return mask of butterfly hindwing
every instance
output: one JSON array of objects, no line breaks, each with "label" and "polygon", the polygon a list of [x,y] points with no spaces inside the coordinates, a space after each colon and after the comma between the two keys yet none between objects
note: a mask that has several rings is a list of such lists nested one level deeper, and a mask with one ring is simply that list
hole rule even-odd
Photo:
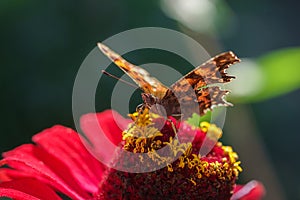
[{"label": "butterfly hindwing", "polygon": [[[224,98],[229,91],[221,89],[221,88],[215,84],[221,84],[229,82],[235,77],[231,76],[227,76],[226,70],[229,66],[235,63],[240,61],[237,57],[233,52],[225,52],[213,58],[201,65],[196,68],[184,76],[179,80],[170,87],[174,94],[180,98],[184,98],[184,96],[191,97],[196,95],[196,99],[199,105],[199,111],[200,115],[205,114],[209,110],[217,106],[227,106],[232,104],[227,102]],[[180,99],[179,101],[185,102]]]}]

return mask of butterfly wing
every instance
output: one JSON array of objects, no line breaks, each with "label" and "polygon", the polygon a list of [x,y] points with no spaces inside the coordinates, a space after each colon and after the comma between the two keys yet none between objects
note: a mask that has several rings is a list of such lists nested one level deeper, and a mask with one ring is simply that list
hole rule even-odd
[{"label": "butterfly wing", "polygon": [[166,93],[169,88],[163,84],[155,78],[150,76],[150,75],[146,70],[142,69],[142,68],[130,63],[123,58],[118,54],[113,51],[105,45],[101,43],[97,44],[100,50],[111,60],[130,77],[145,93],[151,94],[156,97],[160,99],[164,97]]},{"label": "butterfly wing", "polygon": [[[190,101],[192,96],[196,95],[196,101],[198,102],[200,115],[204,115],[207,111],[212,109],[217,106],[227,106],[232,104],[227,102],[224,98],[229,91],[221,89],[217,84],[221,84],[229,82],[235,77],[231,76],[227,76],[226,70],[229,66],[240,61],[236,55],[232,52],[225,52],[214,57],[187,74],[171,86],[171,91],[175,94],[179,101],[184,103]],[[191,114],[196,111],[190,110]],[[187,110],[189,105],[187,103]],[[180,106],[186,106],[181,104]]]}]

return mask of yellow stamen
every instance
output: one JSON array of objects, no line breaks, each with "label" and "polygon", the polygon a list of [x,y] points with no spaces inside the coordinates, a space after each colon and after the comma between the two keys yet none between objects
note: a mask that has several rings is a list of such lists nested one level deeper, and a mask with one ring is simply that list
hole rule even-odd
[{"label": "yellow stamen", "polygon": [[[147,153],[147,156],[159,166],[163,167],[167,165],[167,170],[171,173],[180,168],[181,169],[188,168],[188,170],[195,170],[193,177],[188,179],[195,185],[197,184],[196,180],[205,177],[215,176],[222,181],[226,179],[231,180],[238,175],[242,170],[240,166],[240,162],[237,155],[230,146],[223,146],[221,142],[217,142],[216,146],[220,147],[223,149],[225,156],[218,161],[208,162],[198,154],[193,154],[192,142],[183,143],[179,142],[177,138],[169,137],[168,141],[162,141],[157,138],[163,136],[164,136],[154,125],[152,119],[158,117],[150,113],[147,108],[139,112],[134,113],[130,115],[134,122],[129,128],[129,129],[123,132],[123,138],[125,141],[124,149],[137,153]],[[222,135],[222,130],[215,125],[207,122],[200,122],[200,129],[211,139],[217,141]],[[165,153],[161,154],[158,154],[157,150],[160,150],[163,146]],[[141,156],[140,157],[141,163],[146,164]],[[177,156],[179,160],[174,160]]]}]

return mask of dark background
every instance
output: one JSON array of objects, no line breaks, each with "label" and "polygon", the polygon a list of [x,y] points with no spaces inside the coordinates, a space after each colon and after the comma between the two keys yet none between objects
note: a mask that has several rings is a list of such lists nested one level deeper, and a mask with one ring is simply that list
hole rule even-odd
[{"label": "dark background", "polygon": [[[6,151],[24,143],[30,142],[32,135],[48,127],[58,124],[74,127],[72,115],[72,89],[77,71],[86,55],[95,47],[96,43],[122,31],[134,28],[148,26],[164,27],[179,30],[184,30],[205,43],[205,47],[213,54],[226,50],[233,50],[241,57],[257,57],[273,50],[288,47],[300,46],[300,11],[300,1],[263,0],[241,1],[230,0],[226,1],[234,17],[234,23],[226,27],[222,27],[212,37],[208,34],[196,34],[166,16],[160,7],[159,1],[118,0],[110,1],[97,1],[93,0],[81,1],[76,0],[48,1],[29,0],[25,1],[15,0],[1,0],[0,5],[0,23],[1,27],[0,38],[0,60],[1,66],[0,85],[1,97],[0,101],[1,109],[0,152]],[[300,109],[299,105],[300,90],[281,96],[261,102],[244,105],[237,105],[237,109],[247,107],[252,117],[253,125],[263,147],[263,154],[267,157],[266,163],[273,169],[281,191],[287,199],[300,199],[300,185],[298,177],[300,177],[299,144],[300,137],[298,128]],[[98,111],[108,108],[109,102],[99,99]],[[148,61],[147,54],[138,58],[136,63]],[[177,63],[161,56],[167,64]],[[242,174],[241,182],[248,181],[247,176]],[[259,172],[260,168],[255,168],[257,163],[252,163],[254,170]],[[244,144],[244,148],[252,149],[251,145]],[[267,193],[271,194],[276,191],[268,191],[268,187],[275,188],[267,185]],[[253,179],[264,181],[256,175]],[[236,123],[227,119],[226,123]],[[230,144],[229,137],[226,142]],[[246,170],[242,173],[247,174]]]}]

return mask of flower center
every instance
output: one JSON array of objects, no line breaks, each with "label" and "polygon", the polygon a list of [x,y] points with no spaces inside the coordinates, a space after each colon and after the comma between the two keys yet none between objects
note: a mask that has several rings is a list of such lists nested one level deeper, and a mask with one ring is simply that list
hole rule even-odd
[{"label": "flower center", "polygon": [[[182,121],[180,125],[174,118],[165,119],[152,113],[151,114],[147,108],[139,112],[129,115],[134,121],[123,134],[124,143],[123,150],[134,153],[143,153],[148,157],[151,162],[144,160],[144,157],[140,156],[138,161],[124,156],[119,156],[115,162],[122,165],[135,167],[141,165],[149,167],[154,163],[159,166],[159,170],[145,173],[136,173],[122,172],[112,169],[108,174],[107,180],[111,180],[111,184],[115,185],[115,190],[124,191],[121,193],[130,199],[149,199],[149,195],[155,195],[154,199],[176,199],[180,198],[195,199],[229,199],[232,193],[235,182],[241,169],[237,154],[228,146],[223,146],[221,142],[217,142],[222,135],[222,130],[215,125],[207,122],[202,122],[199,127],[193,127]],[[199,154],[201,146],[204,145],[204,138],[213,144],[212,150],[204,157]],[[103,196],[111,198],[112,186],[108,187],[102,184]]]}]

